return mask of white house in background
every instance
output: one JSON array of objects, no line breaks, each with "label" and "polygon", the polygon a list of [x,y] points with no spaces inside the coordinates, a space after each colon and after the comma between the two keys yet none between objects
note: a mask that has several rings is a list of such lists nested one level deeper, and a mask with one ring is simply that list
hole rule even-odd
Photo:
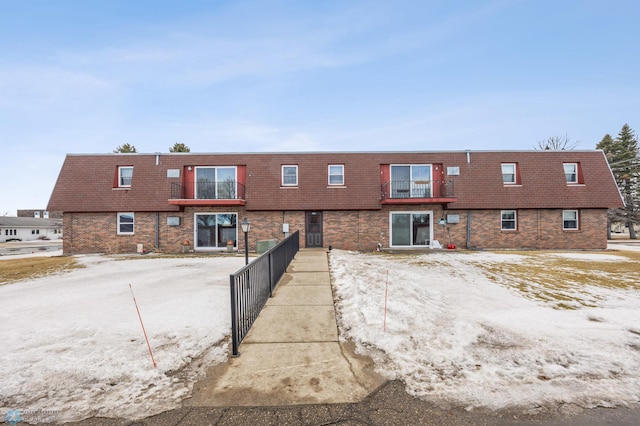
[{"label": "white house in background", "polygon": [[0,219],[0,242],[13,241],[49,240],[62,239],[62,219],[48,219],[29,217],[10,217],[2,216]]}]

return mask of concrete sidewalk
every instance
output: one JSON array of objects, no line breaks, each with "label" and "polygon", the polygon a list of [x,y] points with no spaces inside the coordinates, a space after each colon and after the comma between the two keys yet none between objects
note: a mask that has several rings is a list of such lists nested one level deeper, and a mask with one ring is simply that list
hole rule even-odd
[{"label": "concrete sidewalk", "polygon": [[184,404],[190,406],[263,406],[329,403],[350,403],[362,400],[385,381],[373,371],[373,362],[367,357],[356,356],[353,352],[353,345],[339,341],[326,249],[304,249],[298,252],[278,286],[240,346],[240,356],[210,370],[205,379],[197,383],[193,391],[193,397]]}]

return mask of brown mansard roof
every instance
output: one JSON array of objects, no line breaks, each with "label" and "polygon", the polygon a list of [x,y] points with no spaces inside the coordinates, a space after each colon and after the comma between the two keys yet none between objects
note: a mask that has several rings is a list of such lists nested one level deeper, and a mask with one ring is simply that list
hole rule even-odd
[{"label": "brown mansard roof", "polygon": [[[623,206],[620,195],[604,155],[600,150],[585,151],[477,151],[431,152],[233,153],[207,154],[177,153],[147,154],[69,154],[65,159],[48,206],[48,211],[79,212],[155,211],[177,211],[181,207],[169,204],[171,182],[181,182],[183,166],[246,166],[246,210],[375,210],[381,208],[381,165],[396,164],[439,164],[445,169],[459,166],[459,175],[444,177],[454,182],[454,197],[458,200],[447,205],[450,209],[588,208],[610,208]],[[342,188],[328,187],[327,178],[328,164],[344,164],[345,184]],[[281,188],[281,165],[298,165],[298,188]],[[131,189],[113,189],[118,166],[134,166]],[[584,185],[566,185],[563,163],[580,163]],[[500,163],[516,163],[520,177],[519,185],[503,185]],[[167,169],[181,169],[181,179],[167,178]]]}]

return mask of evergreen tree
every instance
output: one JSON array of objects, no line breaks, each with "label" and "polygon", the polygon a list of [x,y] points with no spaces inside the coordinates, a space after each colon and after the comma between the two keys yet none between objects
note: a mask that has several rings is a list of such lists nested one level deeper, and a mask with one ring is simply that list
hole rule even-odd
[{"label": "evergreen tree", "polygon": [[630,239],[637,239],[634,225],[640,222],[640,216],[638,213],[640,209],[640,199],[638,190],[638,186],[640,174],[640,168],[638,140],[632,129],[626,123],[620,131],[614,141],[610,135],[606,134],[596,147],[603,150],[608,160],[617,183],[626,205],[626,206],[620,209],[614,209],[609,212],[609,220],[621,222],[625,223],[629,229]]},{"label": "evergreen tree", "polygon": [[169,148],[169,152],[173,153],[176,152],[186,152],[186,153],[190,152],[190,148],[186,145],[183,143],[179,143],[177,142],[173,145],[174,146]]},{"label": "evergreen tree", "polygon": [[128,143],[124,143],[124,144],[117,147],[113,152],[116,153],[137,153],[137,150],[134,145],[132,145]]}]

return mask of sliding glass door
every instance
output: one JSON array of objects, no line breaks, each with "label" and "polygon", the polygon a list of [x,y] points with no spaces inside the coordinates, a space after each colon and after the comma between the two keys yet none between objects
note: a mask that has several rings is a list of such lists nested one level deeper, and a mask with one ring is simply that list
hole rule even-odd
[{"label": "sliding glass door", "polygon": [[430,247],[432,239],[432,212],[390,212],[390,246],[394,247],[408,247],[417,246]]},{"label": "sliding glass door", "polygon": [[392,198],[431,198],[431,165],[391,165],[391,194]]},{"label": "sliding glass door", "polygon": [[233,241],[233,246],[237,248],[237,214],[233,213],[195,213],[195,249],[213,249],[226,248],[228,241]]}]

